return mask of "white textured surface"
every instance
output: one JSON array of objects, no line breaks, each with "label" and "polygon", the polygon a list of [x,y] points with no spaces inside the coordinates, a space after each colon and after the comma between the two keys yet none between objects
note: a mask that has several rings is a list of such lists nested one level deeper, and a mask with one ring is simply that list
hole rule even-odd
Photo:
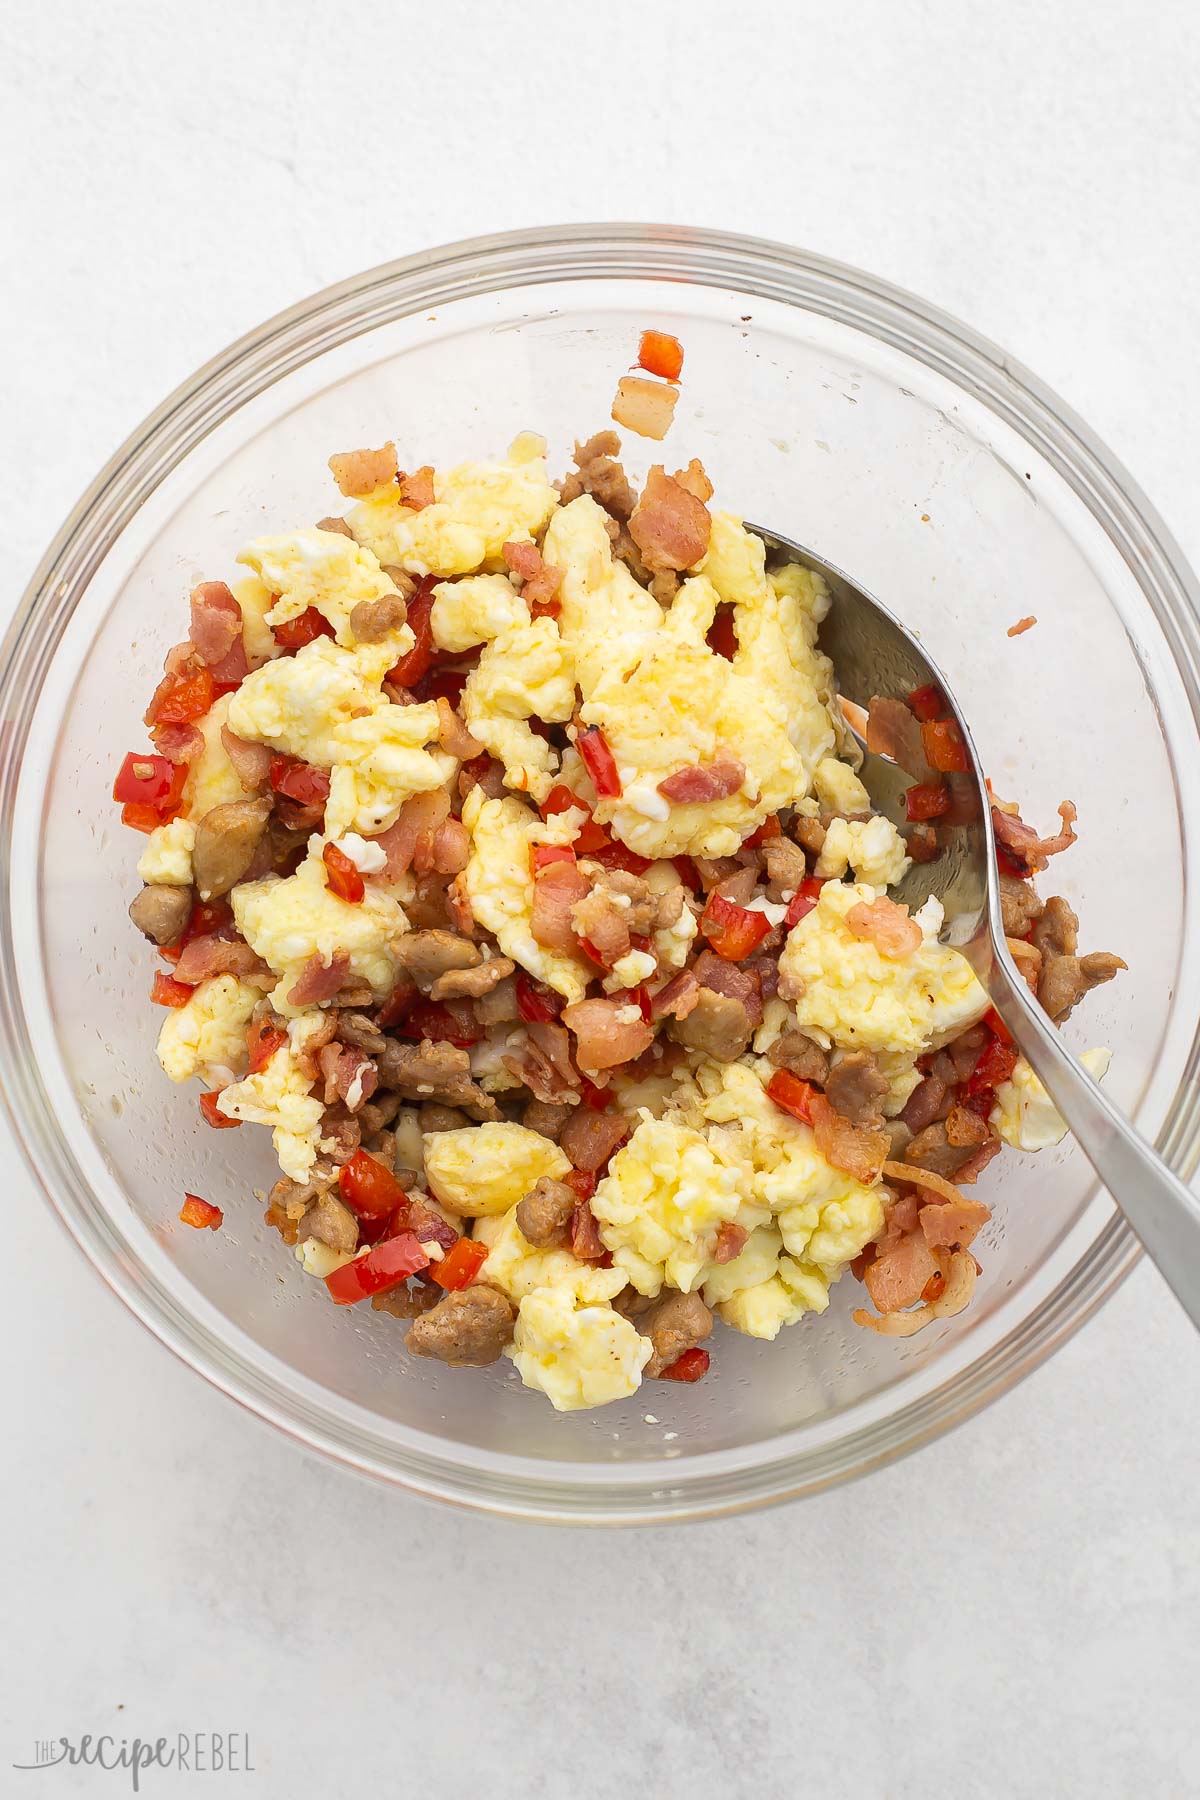
[{"label": "white textured surface", "polygon": [[[265,1795],[387,1793],[558,1800],[613,1794],[838,1797],[1177,1796],[1199,1793],[1196,1762],[1200,1357],[1193,1334],[1148,1267],[1054,1362],[985,1415],[896,1468],[793,1509],[674,1532],[560,1534],[432,1510],[318,1466],[226,1403],[152,1344],[69,1249],[5,1145],[3,1582],[8,1669],[0,1690],[0,1792],[126,1793],[121,1774],[8,1773],[47,1734],[247,1730],[257,1770],[238,1789]],[[922,291],[1008,346],[1077,406],[1137,474],[1193,557],[1200,559],[1194,421],[1200,410],[1195,304],[1200,15],[1189,0],[930,5],[625,0],[351,8],[229,0],[188,8],[10,6],[0,74],[0,160],[7,174],[3,495],[6,590],[12,593],[93,469],[160,396],[225,341],[306,292],[382,259],[460,235],[556,219],[661,217],[789,238]],[[142,1792],[221,1791],[221,1779],[149,1772]]]}]

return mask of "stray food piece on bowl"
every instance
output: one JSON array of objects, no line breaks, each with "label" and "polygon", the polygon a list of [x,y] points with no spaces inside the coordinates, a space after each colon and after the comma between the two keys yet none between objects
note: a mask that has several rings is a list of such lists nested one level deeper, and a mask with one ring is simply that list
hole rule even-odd
[{"label": "stray food piece on bowl", "polygon": [[[127,756],[113,788],[127,824],[146,835],[130,917],[158,955],[159,1060],[172,1081],[198,1080],[205,1122],[271,1128],[282,1172],[265,1215],[331,1300],[402,1320],[409,1353],[466,1369],[509,1358],[524,1382],[564,1412],[626,1398],[645,1380],[699,1381],[710,1367],[716,1323],[764,1340],[828,1307],[831,1286],[852,1270],[873,1302],[855,1317],[883,1335],[909,1335],[969,1303],[988,1209],[975,1184],[1004,1145],[1033,1150],[1060,1141],[1063,1127],[962,956],[940,942],[936,901],[914,917],[888,893],[915,859],[937,855],[963,750],[936,690],[873,704],[867,738],[912,773],[904,831],[870,812],[818,634],[831,602],[821,578],[798,566],[767,568],[763,543],[718,507],[703,466],[651,467],[638,493],[607,431],[575,448],[576,471],[553,486],[542,440],[524,434],[503,459],[435,470],[389,444],[329,459],[348,514],[258,538],[240,553],[252,580],[201,584],[145,714],[154,748]],[[996,801],[1005,928],[1027,978],[1056,1021],[1125,965],[1107,953],[1080,954],[1076,915],[1032,880],[1073,838],[1074,807],[1047,837]],[[626,377],[627,423],[661,437],[683,363],[676,339],[646,332],[638,360],[655,379]],[[187,1195],[180,1220],[217,1230],[222,1208]]]}]

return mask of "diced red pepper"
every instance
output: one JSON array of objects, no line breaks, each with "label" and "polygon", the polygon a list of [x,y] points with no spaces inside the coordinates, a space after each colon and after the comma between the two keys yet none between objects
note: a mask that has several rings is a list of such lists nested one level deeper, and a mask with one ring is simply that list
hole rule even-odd
[{"label": "diced red pepper", "polygon": [[433,670],[421,684],[420,698],[425,701],[443,698],[453,707],[457,709],[469,673],[467,669]]},{"label": "diced red pepper", "polygon": [[515,976],[515,993],[518,1010],[521,1017],[528,1022],[552,1022],[558,1017],[565,1003],[562,996],[530,977],[525,971],[518,969]]},{"label": "diced red pepper", "polygon": [[671,859],[680,881],[694,893],[701,891],[703,884],[699,870],[693,858],[687,855],[678,855]]},{"label": "diced red pepper", "polygon": [[1016,859],[1003,844],[996,843],[996,858],[999,872],[1013,877],[1017,879],[1028,879],[1029,871],[1025,864]]},{"label": "diced red pepper", "polygon": [[724,605],[719,607],[706,637],[707,644],[714,653],[729,661],[733,660],[738,648],[738,641],[735,628],[735,616],[733,607]]},{"label": "diced red pepper", "polygon": [[806,1124],[812,1125],[811,1106],[812,1100],[819,1090],[811,1083],[781,1069],[773,1074],[765,1089],[769,1098],[780,1108]]},{"label": "diced red pepper", "polygon": [[563,784],[559,784],[552,788],[541,808],[543,819],[570,809],[580,809],[588,816],[571,846],[576,856],[588,854],[611,845],[611,839],[605,829],[594,821],[588,803]]},{"label": "diced red pepper", "polygon": [[272,635],[277,645],[286,652],[293,653],[321,637],[333,635],[333,626],[318,609],[311,606],[295,618],[271,627]]},{"label": "diced red pepper", "polygon": [[941,773],[968,772],[970,765],[968,751],[957,722],[952,719],[940,719],[923,723],[921,729],[922,741],[926,759],[932,767]]},{"label": "diced red pepper", "polygon": [[532,872],[535,877],[543,869],[557,863],[576,863],[576,853],[574,848],[566,846],[535,845],[531,847],[531,864]]},{"label": "diced red pepper", "polygon": [[427,1250],[412,1232],[402,1232],[383,1241],[368,1251],[325,1277],[326,1286],[335,1302],[342,1305],[352,1304],[396,1286],[410,1276],[428,1267],[430,1260]]},{"label": "diced red pepper", "polygon": [[327,888],[344,902],[357,903],[363,900],[365,892],[363,876],[351,858],[333,842],[326,842],[321,855],[327,871]]},{"label": "diced red pepper", "polygon": [[613,840],[587,853],[595,861],[605,868],[612,870],[620,870],[640,876],[649,868],[651,860],[629,849],[623,842]]},{"label": "diced red pepper", "polygon": [[217,1102],[221,1089],[199,1095],[199,1105],[202,1115],[209,1126],[216,1129],[239,1127],[242,1121],[228,1116],[218,1109]]},{"label": "diced red pepper", "polygon": [[648,328],[641,333],[639,345],[638,366],[668,381],[677,381],[682,371],[684,352],[680,341],[673,335]]},{"label": "diced red pepper", "polygon": [[404,1035],[408,1037],[449,1043],[458,1048],[469,1048],[480,1041],[481,1032],[478,1026],[470,1024],[462,1014],[441,1003],[419,997],[408,1012],[403,1024]]},{"label": "diced red pepper", "polygon": [[946,1284],[946,1279],[943,1273],[939,1270],[929,1277],[922,1290],[921,1299],[928,1303],[932,1303],[941,1297]]},{"label": "diced red pepper", "polygon": [[689,1383],[697,1381],[707,1373],[711,1362],[710,1354],[701,1347],[697,1346],[684,1352],[672,1363],[662,1371],[660,1378]]},{"label": "diced red pepper", "polygon": [[184,1203],[178,1216],[181,1222],[198,1229],[207,1228],[214,1230],[219,1229],[223,1221],[223,1213],[221,1209],[199,1197],[186,1193]]},{"label": "diced red pepper", "polygon": [[407,623],[414,633],[415,642],[413,648],[405,654],[389,672],[387,679],[392,685],[403,688],[410,688],[428,672],[438,652],[433,637],[430,617],[434,598],[435,577],[428,576],[423,578],[417,589],[407,603]]},{"label": "diced red pepper", "polygon": [[192,723],[208,712],[216,696],[214,678],[206,665],[195,669],[185,668],[165,676],[158,686],[144,717],[147,725]]},{"label": "diced red pepper", "polygon": [[392,1173],[361,1148],[341,1169],[339,1175],[339,1189],[344,1202],[361,1218],[389,1217],[407,1198],[404,1188]]},{"label": "diced red pepper", "polygon": [[607,970],[611,969],[612,965],[610,961],[590,939],[580,936],[579,943],[581,948],[591,961],[601,968]]},{"label": "diced red pepper", "polygon": [[580,1079],[581,1092],[584,1104],[593,1110],[602,1111],[607,1109],[611,1100],[611,1092],[606,1088],[598,1086],[590,1081],[585,1075],[581,1074]]},{"label": "diced red pepper", "polygon": [[1010,1077],[1018,1059],[1018,1053],[1014,1044],[994,1035],[983,1052],[963,1087],[963,1094],[968,1101],[985,1092],[991,1092]]},{"label": "diced red pepper", "polygon": [[131,802],[124,805],[121,812],[122,823],[128,827],[149,834],[165,821],[156,808],[142,803]]},{"label": "diced red pepper", "polygon": [[251,1075],[261,1072],[275,1054],[289,1040],[286,1030],[273,1026],[267,1020],[251,1021],[247,1029],[248,1068]]},{"label": "diced red pepper", "polygon": [[419,999],[419,991],[409,977],[402,975],[389,997],[377,1012],[375,1021],[378,1029],[383,1030],[396,1026],[403,1022]]},{"label": "diced red pepper", "polygon": [[157,754],[132,752],[127,754],[113,783],[112,796],[115,801],[150,806],[162,815],[168,812],[177,803],[187,777],[187,765],[174,763]]},{"label": "diced red pepper", "polygon": [[272,756],[269,769],[269,782],[274,791],[304,806],[324,805],[328,798],[330,782],[329,773],[322,769],[283,755]]},{"label": "diced red pepper", "polygon": [[598,1176],[597,1172],[572,1169],[562,1178],[565,1185],[571,1188],[582,1202],[590,1201],[598,1184]]},{"label": "diced red pepper", "polygon": [[744,961],[771,931],[771,922],[762,912],[741,907],[714,890],[710,895],[700,919],[700,929],[707,938],[712,949],[726,961]]},{"label": "diced red pepper", "polygon": [[577,733],[576,746],[600,798],[619,797],[623,791],[615,759],[602,729],[594,724],[583,728]]},{"label": "diced red pepper", "polygon": [[441,1260],[432,1262],[429,1269],[431,1279],[446,1290],[460,1290],[471,1284],[489,1253],[486,1245],[461,1236]]},{"label": "diced red pepper", "polygon": [[944,695],[936,684],[928,684],[913,691],[908,697],[908,706],[918,720],[922,723],[944,718],[948,711],[948,704]]},{"label": "diced red pepper", "polygon": [[905,792],[906,816],[909,821],[927,821],[941,816],[949,810],[951,803],[950,793],[942,783],[921,783],[908,788]]},{"label": "diced red pepper", "polygon": [[154,976],[150,996],[153,1003],[171,1008],[180,1008],[189,1002],[195,990],[190,986],[177,981],[161,971],[157,971]]},{"label": "diced red pepper", "polygon": [[646,986],[642,984],[629,992],[628,997],[629,1001],[638,1005],[645,1023],[650,1024],[653,1018],[651,996]]},{"label": "diced red pepper", "polygon": [[754,832],[743,841],[743,848],[754,848],[778,838],[783,834],[778,815],[770,815]]},{"label": "diced red pepper", "polygon": [[193,907],[188,923],[176,945],[159,947],[159,955],[169,962],[177,962],[185,946],[198,937],[211,935],[222,936],[234,935],[232,908],[227,899],[221,897],[207,902],[197,901]]},{"label": "diced red pepper", "polygon": [[996,1007],[992,1007],[984,1016],[982,1022],[994,1036],[1007,1043],[1011,1043],[1011,1035]]},{"label": "diced red pepper", "polygon": [[789,903],[784,920],[785,928],[790,931],[797,923],[816,907],[825,878],[805,877]]}]

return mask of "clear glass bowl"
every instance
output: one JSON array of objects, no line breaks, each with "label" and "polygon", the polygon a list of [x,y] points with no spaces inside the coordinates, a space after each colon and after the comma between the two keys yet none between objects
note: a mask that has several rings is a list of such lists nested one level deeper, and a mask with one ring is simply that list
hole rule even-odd
[{"label": "clear glass bowl", "polygon": [[[923,632],[957,687],[998,785],[1044,822],[1064,795],[1079,804],[1081,839],[1054,875],[1082,915],[1087,945],[1122,952],[1131,972],[1093,997],[1067,1035],[1116,1047],[1110,1090],[1185,1174],[1199,1153],[1195,939],[1184,910],[1200,847],[1196,585],[1175,544],[1126,474],[1052,393],[965,327],[870,276],[782,246],[711,233],[629,225],[541,230],[461,244],[366,273],[279,316],[202,369],[125,443],[68,519],[29,588],[5,645],[0,782],[9,899],[3,922],[0,1018],[7,1104],[32,1170],[73,1235],[106,1280],[158,1337],[217,1385],[305,1443],[376,1477],[474,1507],[551,1520],[637,1522],[714,1514],[809,1492],[895,1456],[965,1417],[1033,1367],[1087,1317],[1132,1265],[1136,1246],[1075,1149],[1003,1159],[984,1180],[996,1217],[981,1251],[985,1272],[971,1311],[906,1343],[880,1340],[850,1324],[851,1280],[829,1308],[766,1345],[722,1333],[710,1377],[694,1389],[653,1383],[627,1404],[560,1418],[508,1368],[462,1374],[408,1359],[387,1316],[333,1308],[260,1218],[272,1167],[265,1133],[213,1134],[158,1071],[152,1046],[160,1016],[146,1001],[153,958],[126,920],[138,845],[117,824],[109,786],[123,751],[145,740],[139,717],[197,577],[230,577],[236,550],[256,533],[323,516],[335,501],[324,463],[329,452],[396,436],[402,453],[440,462],[502,449],[523,427],[545,432],[560,465],[573,439],[601,428],[644,324],[680,336],[688,359],[668,457],[701,456],[724,503],[797,538],[852,572]],[[225,1206],[222,1233],[198,1235],[175,1221],[185,1187]],[[1038,628],[1011,641],[1006,626],[1032,611]],[[638,473],[659,449],[626,444]]]}]

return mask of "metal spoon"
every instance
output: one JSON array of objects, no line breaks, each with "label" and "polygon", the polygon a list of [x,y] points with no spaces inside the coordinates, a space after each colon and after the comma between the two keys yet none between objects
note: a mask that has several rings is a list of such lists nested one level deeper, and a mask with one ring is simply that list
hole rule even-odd
[{"label": "metal spoon", "polygon": [[[1074,1057],[1022,978],[1007,948],[1000,909],[993,825],[980,762],[966,721],[942,672],[912,635],[870,594],[806,547],[756,526],[749,526],[766,543],[769,559],[801,563],[824,576],[834,603],[821,629],[820,644],[833,663],[841,695],[865,708],[874,696],[900,699],[931,682],[941,690],[967,744],[970,771],[954,777],[953,825],[939,821],[943,851],[933,862],[914,863],[895,893],[914,910],[932,893],[945,907],[945,938],[970,960],[1022,1054],[1030,1063],[1098,1175],[1193,1322],[1200,1329],[1200,1201],[1133,1128]],[[877,810],[897,821],[905,818],[904,791],[916,778],[865,747],[861,777]]]}]

